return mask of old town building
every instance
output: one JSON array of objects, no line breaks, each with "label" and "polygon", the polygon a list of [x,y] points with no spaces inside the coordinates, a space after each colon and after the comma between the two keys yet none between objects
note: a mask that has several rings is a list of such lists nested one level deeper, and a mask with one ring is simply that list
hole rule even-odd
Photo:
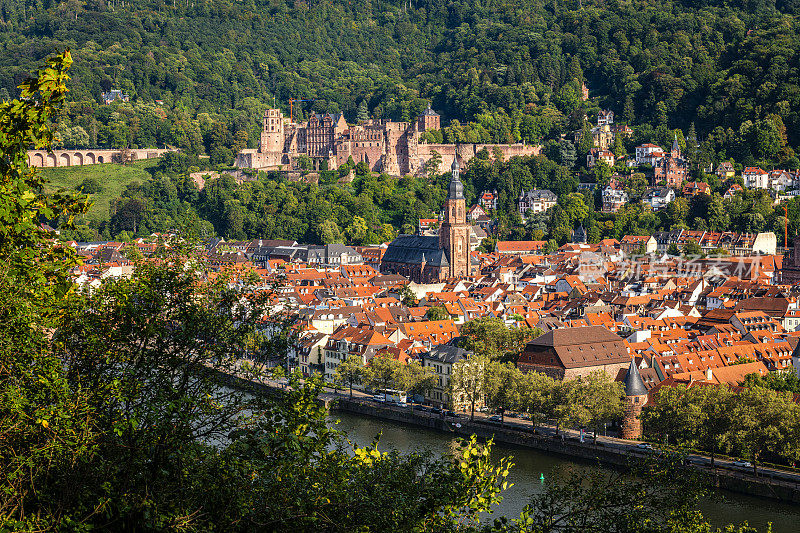
[{"label": "old town building", "polygon": [[518,367],[524,371],[536,371],[544,373],[556,379],[572,379],[588,376],[591,372],[600,370],[605,372],[612,378],[616,376],[620,368],[624,368],[630,361],[624,342],[620,337],[601,326],[590,326],[577,329],[555,329],[529,342],[518,359]]}]

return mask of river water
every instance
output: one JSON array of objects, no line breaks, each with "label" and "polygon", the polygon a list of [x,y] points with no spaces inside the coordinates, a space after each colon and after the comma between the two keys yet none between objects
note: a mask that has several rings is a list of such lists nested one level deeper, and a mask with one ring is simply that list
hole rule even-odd
[{"label": "river water", "polygon": [[[531,495],[543,491],[542,473],[545,480],[564,478],[571,471],[581,468],[599,468],[529,449],[496,444],[493,450],[497,457],[512,456],[514,465],[508,477],[513,486],[502,493],[504,499],[493,515],[517,518]],[[396,449],[401,452],[420,451],[427,450],[434,454],[442,454],[452,448],[455,439],[445,434],[432,430],[335,411],[328,417],[332,424],[338,420],[337,428],[347,434],[348,438],[356,444],[363,446],[370,444],[378,434],[382,433],[379,449],[383,450]],[[717,491],[700,506],[703,514],[714,526],[747,521],[761,532],[766,531],[766,524],[771,521],[774,533],[800,533],[800,506],[779,503],[764,499],[722,491]]]}]

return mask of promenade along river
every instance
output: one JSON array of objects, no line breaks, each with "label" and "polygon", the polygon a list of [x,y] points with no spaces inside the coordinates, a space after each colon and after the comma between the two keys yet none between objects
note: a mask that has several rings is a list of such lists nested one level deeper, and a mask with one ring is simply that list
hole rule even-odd
[{"label": "promenade along river", "polygon": [[[509,475],[509,481],[515,485],[503,492],[503,501],[493,516],[504,515],[511,518],[517,517],[531,495],[543,491],[543,484],[539,477],[543,474],[546,482],[568,476],[570,472],[580,468],[599,468],[579,463],[557,456],[544,454],[533,450],[496,444],[493,450],[498,458],[511,455],[515,464]],[[379,449],[384,451],[394,448],[401,452],[428,450],[435,454],[445,453],[451,448],[454,439],[440,432],[341,412],[332,412],[329,418],[331,423],[340,420],[336,427],[346,433],[352,442],[362,446],[367,445],[382,431]],[[800,533],[800,506],[779,503],[764,499],[731,493],[719,490],[707,501],[701,505],[701,509],[707,519],[717,527],[731,522],[736,523],[747,521],[761,532],[766,530],[766,522],[772,522],[774,533]]]}]

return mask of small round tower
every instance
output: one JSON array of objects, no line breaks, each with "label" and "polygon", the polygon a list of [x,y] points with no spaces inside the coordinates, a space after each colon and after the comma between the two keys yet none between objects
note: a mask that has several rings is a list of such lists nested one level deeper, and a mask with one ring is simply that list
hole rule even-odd
[{"label": "small round tower", "polygon": [[648,394],[637,365],[632,358],[625,381],[625,401],[621,435],[622,439],[637,439],[641,438],[642,434],[641,422],[640,418],[642,410],[648,398]]}]

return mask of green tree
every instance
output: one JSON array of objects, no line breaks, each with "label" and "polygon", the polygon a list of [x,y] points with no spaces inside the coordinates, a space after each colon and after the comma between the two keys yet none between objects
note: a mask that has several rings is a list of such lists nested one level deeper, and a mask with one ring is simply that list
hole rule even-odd
[{"label": "green tree", "polygon": [[685,243],[682,249],[682,255],[689,257],[696,257],[702,255],[702,249],[696,240],[691,239]]},{"label": "green tree", "polygon": [[431,368],[421,366],[419,362],[412,360],[400,367],[396,379],[397,383],[400,385],[400,389],[409,393],[417,394],[421,394],[437,385],[438,378]]},{"label": "green tree", "polygon": [[344,243],[344,238],[342,233],[335,221],[331,220],[326,220],[317,227],[317,233],[319,241],[323,244],[340,243]]},{"label": "green tree", "polygon": [[366,122],[369,118],[369,111],[368,106],[366,100],[361,100],[358,107],[356,118],[356,122]]},{"label": "green tree", "polygon": [[411,307],[415,305],[417,301],[417,297],[408,285],[404,285],[400,291],[401,304],[407,307]]},{"label": "green tree", "polygon": [[583,390],[580,395],[581,399],[581,406],[586,412],[586,425],[594,430],[594,444],[596,444],[598,433],[605,423],[617,421],[622,418],[623,410],[622,399],[623,393],[620,383],[611,380],[607,373],[602,371],[591,372],[587,378],[579,383],[579,388]]},{"label": "green tree", "polygon": [[470,357],[460,360],[452,365],[452,372],[450,377],[448,394],[452,398],[454,403],[460,404],[464,402],[470,405],[470,420],[474,420],[475,404],[483,399],[486,394],[486,369],[491,361],[485,356],[476,354]]},{"label": "green tree", "polygon": [[494,360],[503,359],[501,360],[515,361],[529,339],[541,334],[541,330],[526,328],[507,327],[501,319],[490,317],[485,317],[466,322],[461,328],[459,344],[463,348],[486,356]]},{"label": "green tree", "polygon": [[573,168],[577,160],[577,153],[574,144],[568,140],[564,140],[559,143],[559,160],[563,166],[569,169]]},{"label": "green tree", "polygon": [[536,426],[547,416],[550,404],[550,399],[556,384],[554,380],[545,374],[538,372],[528,372],[523,375],[520,385],[520,409],[529,414],[533,425]]},{"label": "green tree", "polygon": [[504,363],[497,361],[492,361],[485,367],[485,397],[487,406],[501,413],[501,423],[503,423],[505,411],[515,407],[521,405],[520,396],[520,387],[523,382],[523,374],[514,363]]},{"label": "green tree", "polygon": [[623,160],[627,155],[623,139],[623,135],[618,133],[614,137],[614,141],[612,146],[612,150],[617,160]]},{"label": "green tree", "polygon": [[370,390],[376,391],[396,388],[401,369],[402,363],[387,354],[379,354],[372,358],[364,369],[362,375],[362,380],[366,388]]},{"label": "green tree", "polygon": [[444,306],[434,306],[427,309],[425,316],[428,320],[434,321],[443,320],[447,320],[451,318],[447,310]]},{"label": "green tree", "polygon": [[686,198],[677,198],[668,204],[666,210],[667,217],[672,226],[676,226],[685,225],[686,223],[689,212],[689,204]]},{"label": "green tree", "polygon": [[91,177],[86,177],[76,188],[76,190],[84,194],[96,194],[102,192],[103,188],[99,181],[95,178]]},{"label": "green tree", "polygon": [[369,230],[366,222],[364,218],[356,216],[346,230],[345,230],[348,237],[348,241],[354,244],[364,244],[365,239]]},{"label": "green tree", "polygon": [[630,177],[625,183],[625,191],[629,196],[629,198],[633,201],[639,200],[644,194],[648,185],[648,181],[646,177],[643,173],[637,172],[630,176]]},{"label": "green tree", "polygon": [[800,408],[791,400],[791,394],[771,390],[756,386],[743,389],[736,397],[729,415],[734,421],[731,425],[731,442],[735,451],[751,460],[754,474],[757,474],[758,462],[766,453],[778,458],[795,460],[798,454],[797,425],[800,421]]},{"label": "green tree", "polygon": [[441,156],[438,152],[434,150],[431,157],[425,162],[424,166],[425,172],[429,179],[433,179],[434,175],[438,173],[440,165],[442,160]]},{"label": "green tree", "polygon": [[337,365],[334,379],[337,384],[348,387],[350,392],[351,399],[353,395],[353,385],[360,383],[364,370],[363,362],[361,356],[349,355],[347,359],[341,362]]},{"label": "green tree", "polygon": [[748,374],[745,379],[742,385],[746,387],[753,387],[758,386],[781,392],[791,392],[796,394],[800,394],[800,379],[795,373],[787,372],[771,372],[764,375],[757,373]]},{"label": "green tree", "polygon": [[298,157],[297,162],[297,167],[303,170],[307,171],[313,169],[313,163],[312,159],[308,156],[303,154]]},{"label": "green tree", "polygon": [[585,120],[582,127],[581,134],[577,150],[579,157],[585,157],[589,152],[593,146],[593,139],[591,130],[591,126],[587,119]]}]

